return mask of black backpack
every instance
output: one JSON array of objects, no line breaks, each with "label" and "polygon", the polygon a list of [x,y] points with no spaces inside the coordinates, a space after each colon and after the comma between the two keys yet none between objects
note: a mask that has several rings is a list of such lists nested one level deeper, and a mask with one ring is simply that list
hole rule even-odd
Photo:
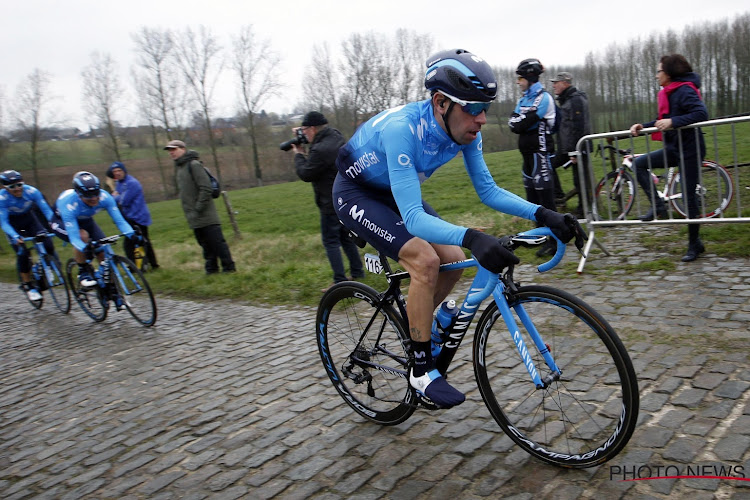
[{"label": "black backpack", "polygon": [[[199,161],[204,170],[210,179],[212,190],[211,194],[214,199],[218,198],[221,194],[221,190],[220,185],[217,179],[212,175],[210,171],[203,163]],[[193,177],[192,169],[190,169],[191,175]],[[195,181],[194,176],[193,179]]]}]

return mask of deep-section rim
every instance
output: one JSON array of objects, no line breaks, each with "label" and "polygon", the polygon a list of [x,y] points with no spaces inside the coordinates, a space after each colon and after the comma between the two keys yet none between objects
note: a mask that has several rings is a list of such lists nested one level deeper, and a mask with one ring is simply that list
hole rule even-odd
[{"label": "deep-section rim", "polygon": [[[103,299],[102,294],[102,290],[98,285],[90,290],[84,290],[79,288],[79,284],[76,273],[74,278],[73,269],[79,264],[72,258],[67,261],[66,268],[66,274],[73,296],[80,307],[86,315],[96,322],[101,322],[106,319],[109,305],[108,301]],[[101,307],[101,312],[97,313],[84,303],[91,303],[92,300]]]},{"label": "deep-section rim", "polygon": [[[367,388],[367,383],[356,384],[353,380],[342,375],[343,357],[334,357],[330,342],[335,328],[336,338],[352,339],[355,334],[348,335],[335,325],[330,324],[332,310],[337,316],[339,310],[335,307],[345,300],[353,299],[352,307],[361,303],[365,311],[364,317],[354,316],[343,318],[348,327],[357,322],[358,326],[372,318],[370,311],[374,311],[380,301],[378,293],[367,285],[352,282],[334,285],[321,298],[316,318],[316,336],[320,357],[329,378],[339,394],[352,409],[365,418],[382,425],[395,425],[404,421],[412,415],[416,406],[415,393],[405,378],[383,370],[371,370],[373,378],[377,380],[373,400],[363,402],[361,392]],[[405,344],[407,338],[402,319],[390,303],[382,303],[378,325],[389,327],[388,333],[399,338],[392,338],[380,343],[380,347],[390,350],[405,361],[408,357]],[[392,390],[400,400],[387,400],[396,407],[386,410],[368,407],[378,400],[376,396],[384,390]],[[381,356],[391,369],[405,370],[403,366],[387,356]],[[352,352],[357,341],[351,341],[351,346],[344,346],[344,352]],[[370,345],[369,353],[378,351]],[[340,350],[341,342],[336,342],[335,347]],[[364,371],[358,366],[356,372],[360,374]],[[399,344],[391,349],[391,344]],[[354,388],[362,388],[358,393]],[[357,339],[361,333],[356,332]]]},{"label": "deep-section rim", "polygon": [[[544,430],[532,429],[532,437],[527,436],[515,422],[549,413],[559,408],[563,400],[571,402],[571,411],[589,415],[585,407],[597,404],[594,399],[579,398],[575,388],[585,386],[595,370],[583,370],[584,362],[575,357],[560,344],[575,346],[574,342],[561,335],[557,341],[541,332],[544,341],[551,345],[553,356],[562,365],[563,378],[559,383],[554,382],[544,391],[555,392],[556,399],[543,400],[535,409],[537,413],[533,414],[528,406],[522,407],[540,393],[534,387],[520,360],[484,360],[492,325],[498,325],[491,334],[504,337],[502,352],[509,348],[518,356],[506,326],[494,302],[487,307],[477,326],[474,344],[474,369],[480,393],[493,417],[507,435],[528,453],[547,463],[568,468],[585,468],[600,464],[617,455],[628,442],[637,423],[639,402],[637,381],[632,363],[624,347],[612,328],[600,315],[584,302],[565,292],[544,286],[521,286],[515,298],[525,303],[534,299],[533,303],[546,303],[572,313],[574,317],[586,323],[607,349],[608,363],[616,366],[620,382],[621,396],[597,409],[613,412],[613,416],[607,416],[612,434],[597,439],[597,443],[586,449],[575,452],[548,449],[536,442],[535,432],[548,437],[556,431],[554,419],[542,426]],[[566,415],[565,425],[557,424],[562,429],[560,435],[567,432],[566,424],[577,433],[559,441],[570,446],[587,431],[585,424],[569,421],[570,411]],[[510,398],[515,397],[513,401],[520,410],[518,419],[511,421],[501,408],[497,398]],[[500,367],[495,378],[504,380],[503,387],[493,392],[485,367],[493,363]],[[549,371],[535,348],[524,335],[529,352],[543,377]],[[525,379],[521,385],[511,387],[508,373],[516,368],[521,372],[520,379]],[[607,391],[606,379],[587,394],[592,398]],[[600,412],[587,419],[589,427],[601,427],[596,419],[602,416]],[[579,348],[596,356],[595,350],[579,341]],[[550,319],[563,325],[564,320],[550,313]],[[576,379],[568,378],[576,374],[576,370],[580,371]],[[533,311],[528,311],[533,322]],[[547,435],[547,424],[552,428]],[[567,364],[566,356],[572,363]]]},{"label": "deep-section rim", "polygon": [[129,282],[129,276],[123,273],[122,266],[126,267],[138,282],[142,290],[136,293],[146,293],[148,296],[148,303],[150,304],[151,314],[145,319],[141,319],[142,314],[134,310],[134,301],[128,300],[128,296],[125,292],[120,281],[112,274],[112,278],[115,282],[119,294],[125,301],[126,308],[134,319],[144,326],[149,327],[153,326],[156,321],[158,312],[155,298],[149,284],[141,271],[131,260],[126,257],[117,255],[112,258],[115,265],[122,275],[123,279]]},{"label": "deep-section rim", "polygon": [[[53,301],[58,310],[64,314],[68,314],[71,308],[71,303],[70,292],[68,282],[65,278],[61,263],[58,258],[47,254],[43,256],[45,265],[50,271],[56,275],[56,279],[59,279],[60,283],[55,285],[49,282],[47,278],[47,291],[49,291]],[[64,297],[64,301],[60,300]]]}]

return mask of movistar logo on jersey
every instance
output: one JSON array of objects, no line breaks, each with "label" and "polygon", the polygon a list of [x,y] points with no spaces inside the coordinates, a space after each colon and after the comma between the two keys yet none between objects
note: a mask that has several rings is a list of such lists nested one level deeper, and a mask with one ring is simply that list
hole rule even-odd
[{"label": "movistar logo on jersey", "polygon": [[353,179],[363,171],[373,165],[380,163],[380,160],[375,152],[371,151],[372,152],[367,152],[362,155],[351,165],[347,168],[345,172],[349,177]]},{"label": "movistar logo on jersey", "polygon": [[358,206],[355,204],[350,208],[349,213],[353,220],[358,222],[369,231],[388,242],[392,242],[395,237],[386,229],[382,228],[365,217],[365,209],[358,210]]}]

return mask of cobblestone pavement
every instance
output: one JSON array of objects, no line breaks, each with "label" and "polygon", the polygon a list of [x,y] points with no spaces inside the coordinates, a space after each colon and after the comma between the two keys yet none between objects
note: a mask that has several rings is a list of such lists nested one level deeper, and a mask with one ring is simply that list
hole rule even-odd
[{"label": "cobblestone pavement", "polygon": [[406,423],[384,428],[357,417],[333,390],[320,364],[313,332],[314,308],[259,307],[229,302],[198,303],[160,298],[158,325],[150,329],[137,326],[126,312],[114,313],[101,324],[94,324],[74,305],[71,314],[64,317],[49,304],[34,312],[12,284],[0,284],[4,316],[0,331],[0,497],[7,499],[36,498],[198,499],[202,498],[369,499],[549,498],[554,499],[601,498],[750,498],[750,481],[719,479],[661,479],[626,482],[640,466],[640,477],[675,475],[717,475],[750,478],[750,262],[746,259],[724,259],[710,253],[692,264],[677,263],[674,272],[622,272],[622,265],[653,258],[632,242],[618,246],[616,233],[610,240],[617,255],[591,258],[582,276],[565,269],[539,276],[527,265],[518,272],[523,281],[545,282],[564,288],[595,306],[620,332],[636,365],[641,391],[640,423],[626,449],[607,464],[588,470],[565,470],[539,463],[514,445],[492,420],[479,395],[471,367],[470,333],[453,366],[452,381],[468,394],[466,404],[443,412],[417,411]]}]

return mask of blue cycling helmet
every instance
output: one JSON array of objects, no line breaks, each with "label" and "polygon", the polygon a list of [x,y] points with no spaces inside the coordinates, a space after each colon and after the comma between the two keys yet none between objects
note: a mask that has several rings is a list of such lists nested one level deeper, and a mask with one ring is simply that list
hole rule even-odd
[{"label": "blue cycling helmet", "polygon": [[438,52],[427,59],[426,63],[427,69],[425,76],[425,87],[432,93],[440,91],[457,99],[469,102],[491,102],[496,98],[498,88],[496,78],[489,64],[478,56],[462,49],[453,49]]},{"label": "blue cycling helmet", "polygon": [[0,173],[0,182],[5,186],[17,183],[23,181],[23,177],[18,171],[14,170],[7,170]]},{"label": "blue cycling helmet", "polygon": [[80,197],[85,198],[94,198],[99,196],[100,192],[100,183],[98,178],[90,172],[84,171],[80,171],[74,175],[72,184],[73,188]]}]

